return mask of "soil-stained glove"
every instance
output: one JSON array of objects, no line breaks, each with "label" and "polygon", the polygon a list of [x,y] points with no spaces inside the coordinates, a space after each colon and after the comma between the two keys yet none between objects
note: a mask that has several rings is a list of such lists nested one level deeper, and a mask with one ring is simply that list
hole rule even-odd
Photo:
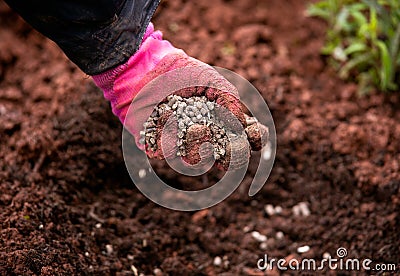
[{"label": "soil-stained glove", "polygon": [[[129,107],[132,102],[141,90],[147,84],[158,77],[168,72],[179,69],[200,66],[207,66],[211,70],[206,70],[207,77],[213,84],[212,88],[206,86],[185,88],[173,93],[179,98],[172,101],[183,100],[192,97],[197,97],[215,103],[217,107],[221,105],[219,117],[231,131],[246,129],[248,140],[241,140],[238,145],[226,146],[222,156],[213,153],[219,167],[227,170],[230,161],[229,154],[231,148],[243,148],[242,159],[237,161],[238,168],[242,163],[247,163],[250,153],[249,141],[253,149],[258,150],[262,148],[261,137],[268,136],[268,129],[252,120],[250,129],[250,121],[243,112],[236,88],[215,70],[202,62],[188,56],[183,50],[175,48],[167,41],[162,39],[162,33],[154,30],[154,26],[150,23],[145,34],[140,48],[126,63],[99,75],[93,76],[96,85],[103,90],[105,98],[110,101],[113,112],[124,125],[130,124],[129,130],[135,138],[137,144],[149,157],[162,159],[179,155],[189,164],[197,164],[200,159],[200,143],[211,142],[214,132],[205,127],[205,123],[188,122],[183,133],[187,139],[183,142],[179,142],[178,134],[180,130],[177,125],[174,130],[164,137],[163,145],[170,145],[167,150],[161,146],[162,129],[173,111],[164,112],[162,117],[146,123],[156,130],[151,140],[153,147],[147,138],[145,147],[143,141],[143,125],[137,125],[125,121]],[[153,91],[141,96],[140,104],[144,106],[152,105],[158,91]],[[179,146],[187,146],[186,152],[179,152]],[[234,115],[236,119],[232,121],[233,116],[224,116],[223,112],[228,112]],[[168,101],[165,97],[164,106],[168,105]]]}]

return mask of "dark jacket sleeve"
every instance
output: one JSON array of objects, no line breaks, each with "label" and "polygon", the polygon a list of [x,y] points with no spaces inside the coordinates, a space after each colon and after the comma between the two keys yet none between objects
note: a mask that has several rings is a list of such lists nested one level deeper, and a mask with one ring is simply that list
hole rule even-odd
[{"label": "dark jacket sleeve", "polygon": [[158,5],[160,0],[28,0],[5,0],[11,8],[17,12],[31,25],[40,32],[54,41],[64,52],[81,70],[90,75],[98,74],[125,62],[136,52],[139,47],[145,31]]}]

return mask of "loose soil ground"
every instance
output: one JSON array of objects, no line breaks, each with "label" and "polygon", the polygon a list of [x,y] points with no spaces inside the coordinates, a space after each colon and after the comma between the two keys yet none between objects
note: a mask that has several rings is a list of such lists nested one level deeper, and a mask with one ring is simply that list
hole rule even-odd
[{"label": "loose soil ground", "polygon": [[[121,150],[121,127],[101,93],[85,75],[69,62],[56,45],[31,29],[0,0],[0,275],[135,275],[135,270],[148,276],[161,271],[166,275],[263,275],[256,267],[257,260],[265,254],[274,258],[297,257],[321,259],[324,252],[335,256],[337,248],[346,247],[350,258],[370,258],[376,263],[400,263],[400,101],[399,94],[386,95],[377,93],[358,99],[355,85],[339,80],[319,52],[323,40],[325,25],[321,22],[304,16],[305,1],[293,0],[246,1],[238,0],[193,1],[170,0],[162,2],[153,21],[166,37],[195,57],[208,63],[233,70],[250,80],[263,94],[269,105],[276,124],[278,143],[276,162],[271,175],[261,192],[251,199],[247,194],[253,167],[240,188],[225,201],[208,210],[192,213],[171,211],[154,204],[143,196],[131,182],[123,161]],[[169,168],[159,168],[160,173],[168,180],[178,186],[188,185],[185,178],[172,178]],[[291,208],[300,202],[306,202],[311,212],[310,216],[295,216]],[[281,214],[268,216],[263,209],[266,204],[283,207]],[[252,230],[268,236],[267,243],[262,245],[252,237]],[[307,253],[299,254],[297,248],[306,245],[311,248]],[[223,258],[219,267],[213,263],[216,256]],[[191,180],[190,185],[201,185],[200,180]],[[213,179],[219,175],[214,172],[207,177]],[[330,271],[335,276],[347,273]]]}]

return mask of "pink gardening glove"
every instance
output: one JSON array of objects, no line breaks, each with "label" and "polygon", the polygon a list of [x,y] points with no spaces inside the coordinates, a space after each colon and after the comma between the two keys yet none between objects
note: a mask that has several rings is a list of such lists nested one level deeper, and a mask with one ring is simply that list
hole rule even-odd
[{"label": "pink gardening glove", "polygon": [[[140,112],[134,114],[140,119],[126,120],[129,107],[134,99],[136,105],[149,106],[154,106],[155,99],[160,98],[158,90],[153,90],[144,94],[140,93],[138,102],[135,98],[141,90],[151,81],[164,74],[171,71],[189,67],[204,66],[208,67],[202,77],[208,79],[222,89],[203,87],[196,87],[186,88],[174,93],[183,97],[200,96],[206,96],[210,101],[214,101],[219,105],[230,111],[237,119],[241,125],[240,127],[246,128],[246,120],[239,99],[238,93],[235,87],[216,71],[202,62],[188,56],[183,50],[175,48],[167,41],[162,39],[162,33],[159,31],[154,31],[154,26],[150,23],[145,34],[141,45],[139,49],[126,63],[99,75],[93,76],[93,79],[97,86],[103,90],[105,98],[109,100],[111,104],[113,112],[125,126],[129,125],[128,129],[135,138],[137,146],[145,151],[149,157],[162,159],[167,157],[160,147],[154,152],[145,147],[139,143],[140,136],[139,133],[143,128],[143,123],[148,118],[140,118],[141,114]],[[185,156],[185,161],[191,164],[197,164],[199,157],[198,153]],[[175,145],[174,135],[169,135],[171,140],[165,144]],[[166,122],[166,119],[158,121],[162,124]],[[161,138],[161,133],[158,134],[157,139]],[[156,128],[162,129],[163,125],[161,125]],[[166,154],[176,154],[172,151]],[[197,141],[202,144],[205,141]],[[165,98],[162,94],[161,98]]]}]

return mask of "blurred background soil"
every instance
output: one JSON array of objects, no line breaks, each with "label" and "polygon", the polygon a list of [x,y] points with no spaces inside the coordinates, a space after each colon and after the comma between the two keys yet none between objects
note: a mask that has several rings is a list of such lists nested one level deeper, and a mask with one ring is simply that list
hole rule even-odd
[{"label": "blurred background soil", "polygon": [[[131,182],[123,161],[121,150],[121,127],[99,89],[65,57],[55,44],[34,31],[0,0],[0,275],[178,275],[265,275],[257,269],[257,260],[265,254],[275,258],[315,258],[319,260],[328,253],[335,258],[338,247],[345,247],[352,258],[369,258],[378,263],[400,263],[400,101],[398,93],[387,95],[378,93],[359,99],[354,84],[341,82],[318,53],[323,41],[325,26],[321,21],[304,17],[305,1],[293,0],[244,1],[240,0],[189,1],[181,0],[166,0],[161,3],[153,21],[176,46],[185,49],[187,53],[205,62],[235,71],[249,80],[261,91],[269,106],[275,120],[278,142],[276,161],[270,177],[260,193],[251,199],[247,194],[253,166],[238,190],[225,201],[212,208],[197,212],[176,212],[157,206],[143,196]],[[311,213],[296,215],[299,202],[304,202]],[[279,215],[264,211],[267,203],[282,209]],[[265,243],[254,238],[252,230],[269,237]],[[311,248],[307,253],[297,253],[297,248],[307,245]],[[162,167],[160,171],[167,180],[170,170]],[[207,178],[214,179],[219,175],[213,172]],[[168,179],[179,183],[185,178]]]}]

